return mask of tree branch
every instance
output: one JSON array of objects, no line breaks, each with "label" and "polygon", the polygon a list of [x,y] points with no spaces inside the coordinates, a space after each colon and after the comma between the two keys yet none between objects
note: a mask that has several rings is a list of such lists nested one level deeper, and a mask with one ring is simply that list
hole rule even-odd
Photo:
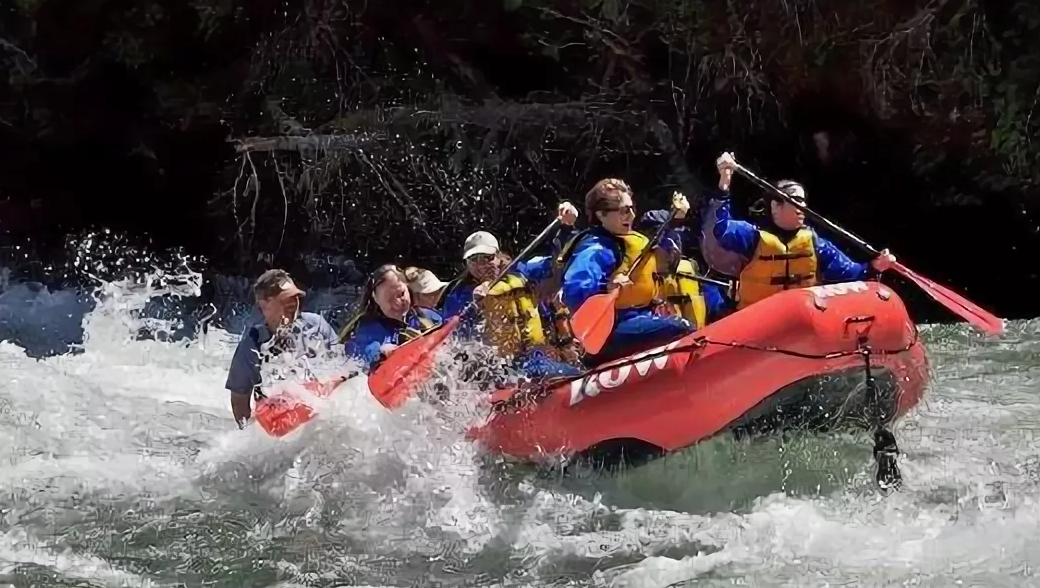
[{"label": "tree branch", "polygon": [[235,144],[236,153],[287,151],[305,152],[314,151],[328,151],[355,150],[377,137],[349,134],[351,135],[316,135],[294,136],[256,137],[240,139],[229,139],[227,141]]}]

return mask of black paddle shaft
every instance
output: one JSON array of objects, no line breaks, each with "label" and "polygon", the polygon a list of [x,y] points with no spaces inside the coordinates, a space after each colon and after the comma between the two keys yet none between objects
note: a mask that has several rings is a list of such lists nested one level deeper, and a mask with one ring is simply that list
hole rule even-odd
[{"label": "black paddle shaft", "polygon": [[[674,172],[677,176],[683,192],[691,201],[691,207],[703,199],[705,190],[690,171],[684,157],[680,154],[671,132],[667,125],[651,111],[650,116],[651,131],[666,150]],[[732,284],[699,275],[694,275],[693,279],[703,283],[712,284],[728,289]]]},{"label": "black paddle shaft", "polygon": [[871,257],[876,257],[880,255],[879,251],[862,239],[831,221],[803,204],[796,201],[788,194],[774,185],[758,176],[737,162],[735,166],[737,171],[761,187],[774,193],[800,210],[815,223],[822,225],[831,232],[839,235]]},{"label": "black paddle shaft", "polygon": [[652,239],[645,246],[635,261],[629,268],[625,274],[629,277],[633,271],[640,265],[653,250],[663,237],[669,226],[677,214],[677,209],[672,208],[669,216],[664,223],[660,226]]},{"label": "black paddle shaft", "polygon": [[[500,281],[507,275],[514,270],[519,263],[527,257],[559,228],[562,223],[561,218],[556,218],[553,222],[548,225],[528,246],[512,259],[510,263],[489,283],[489,289]],[[473,299],[459,314],[464,314],[477,305],[477,301]]]}]

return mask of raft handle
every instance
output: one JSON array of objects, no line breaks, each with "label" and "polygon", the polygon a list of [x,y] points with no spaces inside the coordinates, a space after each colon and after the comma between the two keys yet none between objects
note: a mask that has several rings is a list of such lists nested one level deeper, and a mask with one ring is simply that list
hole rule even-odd
[{"label": "raft handle", "polygon": [[855,335],[860,339],[865,340],[875,320],[875,316],[871,315],[867,315],[865,316],[855,316],[846,318],[843,324],[843,335],[847,338],[850,334],[850,327],[854,325],[867,325],[863,328],[855,327]]}]

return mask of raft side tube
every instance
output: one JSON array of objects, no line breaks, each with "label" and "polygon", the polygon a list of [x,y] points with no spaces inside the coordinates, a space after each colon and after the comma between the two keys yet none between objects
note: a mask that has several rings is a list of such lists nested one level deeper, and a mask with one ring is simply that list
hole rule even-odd
[{"label": "raft side tube", "polygon": [[[796,383],[864,366],[863,344],[869,345],[876,378],[887,370],[896,386],[893,414],[902,414],[918,402],[927,379],[926,358],[904,304],[891,290],[877,283],[854,282],[783,292],[710,325],[704,329],[658,349],[605,365],[585,378],[559,384],[545,398],[510,411],[495,412],[486,424],[471,431],[471,436],[492,451],[531,461],[578,453],[611,441],[632,439],[670,452],[688,446],[726,429],[755,408],[775,406],[765,400]],[[844,400],[850,390],[835,390],[827,393]]]}]

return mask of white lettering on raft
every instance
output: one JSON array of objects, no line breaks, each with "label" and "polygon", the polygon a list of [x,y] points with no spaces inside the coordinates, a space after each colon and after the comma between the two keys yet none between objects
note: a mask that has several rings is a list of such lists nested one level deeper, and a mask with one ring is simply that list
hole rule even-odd
[{"label": "white lettering on raft", "polygon": [[856,282],[839,283],[808,287],[811,293],[820,298],[826,298],[840,296],[852,293],[864,292],[869,290],[869,286],[864,281],[854,281]]},{"label": "white lettering on raft", "polygon": [[639,378],[646,377],[653,366],[662,371],[666,366],[670,353],[665,353],[677,347],[681,340],[634,355],[630,360],[638,360],[642,358],[649,358],[633,363],[629,363],[574,381],[570,382],[570,397],[568,406],[572,407],[586,398],[595,397],[602,391],[619,387],[624,385],[634,369]]}]

